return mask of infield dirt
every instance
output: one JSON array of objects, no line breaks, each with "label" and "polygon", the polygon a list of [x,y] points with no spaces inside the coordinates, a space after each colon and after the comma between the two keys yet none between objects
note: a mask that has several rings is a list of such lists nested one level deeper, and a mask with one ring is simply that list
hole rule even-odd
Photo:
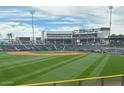
[{"label": "infield dirt", "polygon": [[21,52],[7,52],[7,54],[16,55],[27,55],[40,56],[59,56],[72,55],[78,55],[85,54],[87,53],[77,52],[56,52],[50,53],[52,52],[51,50],[49,54],[49,52],[47,53],[35,53],[28,51],[23,51]]}]

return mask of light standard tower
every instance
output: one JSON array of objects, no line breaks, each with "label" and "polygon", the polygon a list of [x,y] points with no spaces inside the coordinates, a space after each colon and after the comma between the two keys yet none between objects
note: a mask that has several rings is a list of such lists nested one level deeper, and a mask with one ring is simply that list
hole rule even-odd
[{"label": "light standard tower", "polygon": [[35,39],[34,33],[35,35],[34,30],[34,17],[35,11],[31,10],[33,11],[30,11],[32,22],[32,41],[34,45],[34,40],[35,42],[34,37]]},{"label": "light standard tower", "polygon": [[113,6],[109,6],[110,14],[110,20],[109,25],[110,29],[109,36],[111,35],[111,31],[112,19],[112,12]]}]

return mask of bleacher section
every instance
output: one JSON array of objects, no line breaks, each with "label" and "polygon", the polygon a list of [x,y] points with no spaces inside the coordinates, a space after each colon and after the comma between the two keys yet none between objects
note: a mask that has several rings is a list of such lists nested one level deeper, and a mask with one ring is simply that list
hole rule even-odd
[{"label": "bleacher section", "polygon": [[0,45],[0,51],[36,51],[40,50],[38,51],[42,50],[46,50],[46,47],[43,45],[29,45],[31,44],[27,45],[23,45],[25,44],[19,45],[9,45],[5,44],[7,45]]},{"label": "bleacher section", "polygon": [[54,50],[61,51],[83,51],[98,52],[102,52],[116,54],[124,54],[124,48],[116,47],[112,47],[109,45],[110,46],[106,45],[94,45],[90,44],[80,45],[64,44],[59,45],[51,44],[40,45],[32,44],[24,44],[18,45],[20,44],[12,45],[6,44],[2,45],[1,43],[0,47],[0,51],[42,51],[46,50],[50,51]]}]

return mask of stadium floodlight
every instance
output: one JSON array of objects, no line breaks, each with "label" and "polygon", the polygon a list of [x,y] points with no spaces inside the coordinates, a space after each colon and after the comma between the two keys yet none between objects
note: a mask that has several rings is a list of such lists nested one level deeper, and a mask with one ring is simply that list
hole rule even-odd
[{"label": "stadium floodlight", "polygon": [[81,40],[77,39],[77,43],[80,43],[80,41]]},{"label": "stadium floodlight", "polygon": [[113,6],[109,6],[110,14],[110,20],[109,24],[110,30],[109,35],[110,37],[111,31],[112,19],[112,12]]},{"label": "stadium floodlight", "polygon": [[32,39],[34,45],[34,36],[35,38],[34,33],[34,17],[35,11],[33,10],[31,11],[30,11],[32,23]]}]

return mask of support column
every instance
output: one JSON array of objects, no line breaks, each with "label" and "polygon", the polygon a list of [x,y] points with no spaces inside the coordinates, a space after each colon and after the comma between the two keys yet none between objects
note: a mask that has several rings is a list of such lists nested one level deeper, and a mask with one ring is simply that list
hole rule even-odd
[{"label": "support column", "polygon": [[124,86],[124,76],[122,76],[122,81],[121,85]]},{"label": "support column", "polygon": [[82,82],[80,81],[79,81],[79,85],[80,87]]},{"label": "support column", "polygon": [[56,83],[53,83],[53,86],[56,86]]},{"label": "support column", "polygon": [[101,86],[104,86],[104,78],[102,78],[101,81]]}]

